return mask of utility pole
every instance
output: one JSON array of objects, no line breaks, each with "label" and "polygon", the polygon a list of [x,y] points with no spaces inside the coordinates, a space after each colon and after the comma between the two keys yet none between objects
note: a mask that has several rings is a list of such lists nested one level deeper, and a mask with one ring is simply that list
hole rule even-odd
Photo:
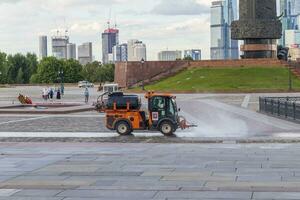
[{"label": "utility pole", "polygon": [[292,74],[291,73],[292,65],[291,61],[292,63],[291,59],[291,55],[289,55],[288,58],[288,64],[289,68],[288,66],[289,72],[289,91],[292,91]]},{"label": "utility pole", "polygon": [[[141,61],[142,71],[144,66],[145,61],[143,57]],[[141,78],[143,78],[142,81],[142,90],[145,91],[144,81],[144,77]]]}]

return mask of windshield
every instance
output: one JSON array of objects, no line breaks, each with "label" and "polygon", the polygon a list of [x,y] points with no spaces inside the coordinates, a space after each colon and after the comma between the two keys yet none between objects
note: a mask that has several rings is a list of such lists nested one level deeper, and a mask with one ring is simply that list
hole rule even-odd
[{"label": "windshield", "polygon": [[168,108],[169,109],[167,109],[169,114],[173,116],[177,114],[177,108],[175,100],[172,98],[170,98],[168,105],[169,103]]}]

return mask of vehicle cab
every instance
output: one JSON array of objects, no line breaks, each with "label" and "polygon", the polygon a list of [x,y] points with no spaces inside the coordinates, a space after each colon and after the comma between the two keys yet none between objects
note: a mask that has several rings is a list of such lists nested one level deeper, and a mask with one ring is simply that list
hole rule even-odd
[{"label": "vehicle cab", "polygon": [[156,130],[160,130],[164,135],[172,135],[177,129],[179,125],[178,118],[178,110],[176,102],[176,97],[173,96],[169,94],[158,94],[149,92],[146,96],[148,100],[149,120],[150,129]]}]

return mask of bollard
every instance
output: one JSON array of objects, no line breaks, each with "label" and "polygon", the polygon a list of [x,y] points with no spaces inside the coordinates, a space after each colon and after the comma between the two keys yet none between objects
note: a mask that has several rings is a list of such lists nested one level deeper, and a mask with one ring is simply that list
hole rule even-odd
[{"label": "bollard", "polygon": [[297,103],[293,102],[293,119],[296,120],[296,104]]}]

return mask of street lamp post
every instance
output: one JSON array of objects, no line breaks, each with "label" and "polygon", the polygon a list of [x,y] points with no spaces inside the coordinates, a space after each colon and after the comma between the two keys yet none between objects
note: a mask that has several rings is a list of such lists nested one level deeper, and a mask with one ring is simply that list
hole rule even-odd
[{"label": "street lamp post", "polygon": [[[142,77],[142,90],[144,91],[145,90],[144,81],[144,77]],[[145,61],[142,57],[141,63],[142,69],[143,71],[143,67],[144,65]]]},{"label": "street lamp post", "polygon": [[61,94],[64,95],[64,71],[63,70],[59,70],[58,72],[59,78],[60,76],[61,86]]},{"label": "street lamp post", "polygon": [[0,70],[0,85],[2,82],[2,72]]},{"label": "street lamp post", "polygon": [[291,62],[291,55],[289,55],[288,58],[289,72],[289,91],[292,91],[292,80],[291,67],[292,67]]}]

